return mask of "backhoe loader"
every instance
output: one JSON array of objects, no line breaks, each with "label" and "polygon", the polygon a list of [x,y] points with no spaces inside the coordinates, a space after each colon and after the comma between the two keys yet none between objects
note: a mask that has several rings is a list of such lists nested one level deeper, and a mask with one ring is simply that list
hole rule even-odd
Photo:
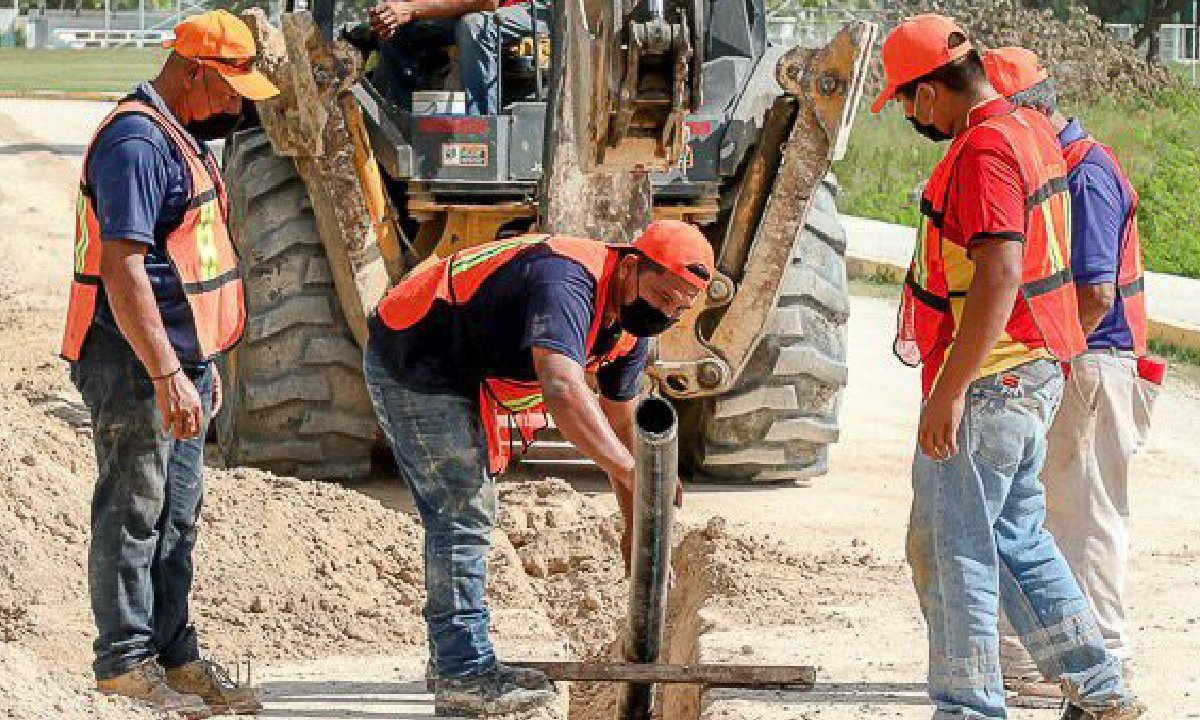
[{"label": "backhoe loader", "polygon": [[[279,97],[258,104],[252,124],[226,141],[224,164],[234,233],[244,265],[249,315],[245,340],[221,360],[227,396],[216,430],[223,460],[310,478],[350,481],[368,475],[380,436],[360,371],[367,315],[390,286],[422,263],[495,238],[537,230],[628,243],[654,217],[696,222],[715,245],[719,271],[705,299],[657,342],[647,380],[675,404],[681,417],[680,455],[685,473],[699,481],[776,483],[812,477],[826,471],[827,446],[836,441],[840,392],[847,381],[845,235],[838,223],[830,165],[845,149],[876,31],[870,23],[849,23],[824,48],[782,47],[768,42],[766,0],[554,0],[543,12],[544,29],[514,46],[501,48],[501,110],[477,117],[446,108],[408,107],[388,93],[369,33],[334,27],[346,11],[331,0],[315,0],[306,11],[287,7],[276,26],[255,9],[244,14],[261,43],[259,66],[282,88]],[[582,458],[551,428],[529,453],[528,463],[579,463]],[[430,56],[425,88],[445,94],[457,88],[449,57]]]}]

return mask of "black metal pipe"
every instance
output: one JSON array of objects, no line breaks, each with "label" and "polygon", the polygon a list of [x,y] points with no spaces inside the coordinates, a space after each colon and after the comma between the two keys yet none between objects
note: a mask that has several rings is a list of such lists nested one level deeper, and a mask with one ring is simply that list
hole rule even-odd
[{"label": "black metal pipe", "polygon": [[[630,591],[625,659],[630,662],[653,663],[660,661],[667,608],[671,560],[671,538],[675,493],[678,477],[678,420],[673,406],[662,397],[650,396],[640,402],[635,413],[636,442]],[[617,720],[651,720],[655,698],[655,684],[631,683],[622,688],[618,709]]]}]

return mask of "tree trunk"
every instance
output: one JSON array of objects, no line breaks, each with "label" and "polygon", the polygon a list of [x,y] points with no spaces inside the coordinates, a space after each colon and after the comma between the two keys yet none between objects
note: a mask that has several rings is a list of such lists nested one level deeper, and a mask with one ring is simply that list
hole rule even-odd
[{"label": "tree trunk", "polygon": [[1134,36],[1133,41],[1135,46],[1140,46],[1144,41],[1147,47],[1146,60],[1151,63],[1160,63],[1161,39],[1160,32],[1162,27],[1175,13],[1183,11],[1191,0],[1145,0],[1145,23]]}]

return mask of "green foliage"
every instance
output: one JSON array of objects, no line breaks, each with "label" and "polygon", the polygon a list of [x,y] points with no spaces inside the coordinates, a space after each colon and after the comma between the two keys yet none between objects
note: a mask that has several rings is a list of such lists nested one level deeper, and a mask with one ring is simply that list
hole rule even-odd
[{"label": "green foliage", "polygon": [[168,53],[162,49],[95,49],[73,50],[36,50],[20,48],[2,48],[0,52],[0,92],[26,92],[45,91],[68,92],[126,92],[140,81],[155,77]]},{"label": "green foliage", "polygon": [[[1200,164],[1200,100],[1194,92],[1169,93],[1150,101],[1107,101],[1078,112],[1089,132],[1113,147],[1142,197],[1139,218],[1147,264],[1150,270],[1200,278]],[[911,225],[918,221],[914,190],[940,158],[945,147],[927,141],[915,134],[897,109],[891,106],[878,116],[860,112],[845,159],[835,167],[844,192],[840,200],[842,212]]]}]

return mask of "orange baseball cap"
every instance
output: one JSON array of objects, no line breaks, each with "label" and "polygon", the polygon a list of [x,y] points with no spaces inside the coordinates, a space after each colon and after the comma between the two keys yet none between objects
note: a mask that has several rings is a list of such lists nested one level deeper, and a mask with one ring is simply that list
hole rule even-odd
[{"label": "orange baseball cap", "polygon": [[952,34],[967,35],[953,20],[945,16],[931,13],[917,15],[905,20],[889,33],[882,46],[882,56],[885,78],[885,87],[872,106],[871,111],[876,114],[894,97],[898,88],[966,55],[974,47],[969,41],[952,48],[949,41]]},{"label": "orange baseball cap", "polygon": [[982,57],[987,76],[994,88],[1006,98],[1025,90],[1049,78],[1049,73],[1040,63],[1037,54],[1024,48],[1011,46],[986,51]]},{"label": "orange baseball cap", "polygon": [[279,90],[266,76],[252,67],[257,53],[256,44],[251,30],[243,21],[225,10],[214,10],[190,17],[174,27],[175,39],[164,42],[164,46],[173,49],[177,54],[197,61],[217,71],[236,92],[251,100],[264,100],[278,94]]},{"label": "orange baseball cap", "polygon": [[[634,241],[633,246],[636,251],[694,287],[704,290],[715,275],[715,264],[713,248],[701,231],[695,225],[675,220],[660,220],[651,223],[641,235]],[[702,268],[707,277],[702,276],[693,268]]]}]

